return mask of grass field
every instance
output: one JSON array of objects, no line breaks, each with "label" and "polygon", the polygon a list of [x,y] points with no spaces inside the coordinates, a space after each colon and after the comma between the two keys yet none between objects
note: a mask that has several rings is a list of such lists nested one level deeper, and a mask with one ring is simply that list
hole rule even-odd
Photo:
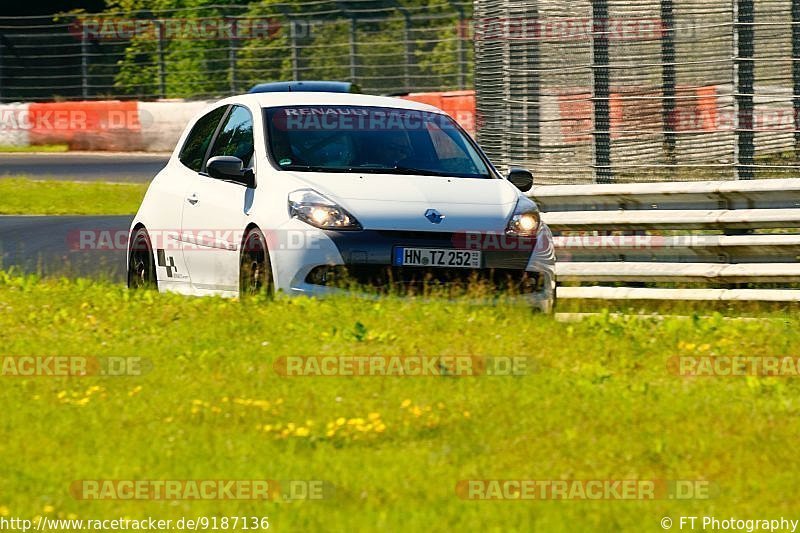
[{"label": "grass field", "polygon": [[147,189],[147,184],[57,181],[53,180],[34,180],[21,177],[0,179],[0,214],[75,215],[113,215],[132,214],[136,212]]},{"label": "grass field", "polygon": [[[444,301],[328,299],[228,300],[130,292],[119,286],[86,280],[43,280],[0,273],[0,355],[138,356],[146,360],[143,376],[91,377],[1,377],[0,517],[169,518],[208,516],[268,516],[272,530],[389,531],[662,531],[661,518],[709,514],[745,518],[798,517],[800,506],[793,498],[800,458],[793,447],[800,424],[800,385],[792,378],[684,378],[667,371],[667,361],[674,355],[800,355],[800,322],[796,315],[765,315],[762,321],[728,321],[717,315],[704,319],[654,321],[602,315],[575,323],[560,323],[513,306],[478,307]],[[74,480],[115,480],[266,479],[324,481],[336,489],[316,501],[81,501],[69,494]],[[471,479],[708,480],[715,489],[712,499],[636,501],[467,501],[456,496],[456,483]],[[459,377],[284,377],[272,365],[281,356],[320,355],[435,355],[522,356],[529,362],[527,375]]]},{"label": "grass field", "polygon": [[65,152],[69,151],[69,146],[65,144],[56,144],[54,145],[40,145],[22,146],[0,145],[0,153],[36,153],[47,152],[51,153],[58,152]]}]

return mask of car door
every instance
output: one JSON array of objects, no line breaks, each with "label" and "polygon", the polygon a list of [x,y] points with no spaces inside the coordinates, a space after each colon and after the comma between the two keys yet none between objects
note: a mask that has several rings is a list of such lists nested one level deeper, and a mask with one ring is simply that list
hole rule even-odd
[{"label": "car door", "polygon": [[212,157],[224,155],[239,157],[247,168],[254,165],[253,115],[247,107],[233,104],[227,111],[207,152],[200,170],[191,181],[183,211],[181,230],[184,256],[193,289],[198,293],[239,294],[239,252],[243,231],[247,224],[249,211],[252,205],[254,190],[240,184],[210,177],[206,172],[206,162]]},{"label": "car door", "polygon": [[158,197],[164,199],[148,215],[148,220],[158,222],[155,226],[149,227],[160,283],[164,289],[184,293],[191,293],[190,279],[184,258],[180,230],[183,209],[186,202],[186,192],[193,183],[196,175],[201,170],[204,159],[216,131],[229,106],[223,105],[210,111],[195,121],[185,136],[176,161],[171,161],[154,182],[158,188]]}]

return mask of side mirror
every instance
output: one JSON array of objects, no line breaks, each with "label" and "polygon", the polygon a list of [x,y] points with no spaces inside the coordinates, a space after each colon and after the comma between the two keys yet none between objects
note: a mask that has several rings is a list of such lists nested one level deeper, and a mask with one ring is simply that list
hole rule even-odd
[{"label": "side mirror", "polygon": [[206,165],[206,169],[209,176],[216,179],[231,181],[245,186],[251,188],[255,188],[255,176],[252,169],[243,169],[244,165],[241,159],[233,156],[216,156],[209,159]]},{"label": "side mirror", "polygon": [[533,187],[533,177],[531,172],[526,169],[518,167],[511,167],[507,179],[522,192],[527,192]]}]

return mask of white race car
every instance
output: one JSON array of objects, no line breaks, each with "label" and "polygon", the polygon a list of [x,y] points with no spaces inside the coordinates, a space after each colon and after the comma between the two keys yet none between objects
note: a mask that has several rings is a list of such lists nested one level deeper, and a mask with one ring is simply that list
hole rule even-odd
[{"label": "white race car", "polygon": [[310,92],[273,92],[230,97],[207,107],[186,127],[168,164],[153,180],[131,225],[128,256],[128,285],[197,295],[212,294],[233,296],[260,291],[319,296],[345,290],[463,283],[478,280],[499,291],[508,290],[540,310],[551,312],[555,301],[554,254],[550,230],[540,219],[536,204],[522,193],[533,186],[530,172],[513,168],[506,179],[499,174],[472,138],[452,119],[435,107],[401,99],[353,94]]}]

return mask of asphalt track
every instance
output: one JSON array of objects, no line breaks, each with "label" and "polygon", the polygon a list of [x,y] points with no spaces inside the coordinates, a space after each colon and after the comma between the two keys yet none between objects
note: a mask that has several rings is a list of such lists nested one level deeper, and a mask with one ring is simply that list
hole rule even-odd
[{"label": "asphalt track", "polygon": [[12,269],[28,273],[36,273],[49,276],[88,277],[124,281],[125,277],[126,251],[124,239],[133,217],[127,216],[0,216],[0,269]]},{"label": "asphalt track", "polygon": [[22,176],[37,179],[46,179],[78,181],[149,182],[166,164],[171,154],[132,153],[76,152],[67,152],[65,153],[0,153],[0,179],[15,176]]}]

